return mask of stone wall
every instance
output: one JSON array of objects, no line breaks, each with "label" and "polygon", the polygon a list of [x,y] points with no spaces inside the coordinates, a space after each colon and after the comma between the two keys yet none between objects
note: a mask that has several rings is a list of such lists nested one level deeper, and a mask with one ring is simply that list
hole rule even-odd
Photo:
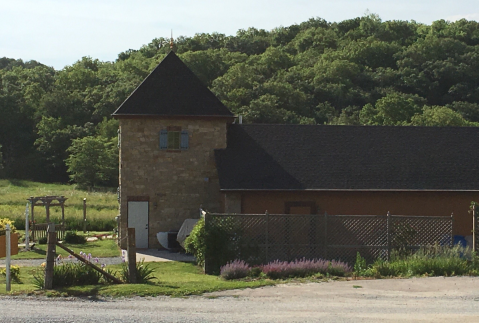
[{"label": "stone wall", "polygon": [[[198,218],[200,205],[205,209],[212,212],[220,212],[220,200],[219,181],[214,159],[214,149],[226,148],[226,123],[225,119],[207,120],[183,119],[135,118],[120,118],[121,143],[120,148],[120,239],[122,248],[126,246],[126,230],[128,221],[127,212],[128,198],[149,198],[149,248],[160,248],[155,234],[161,231],[178,230],[185,219],[190,218]],[[170,126],[177,126],[189,132],[189,149],[178,151],[159,150],[159,131]]]}]

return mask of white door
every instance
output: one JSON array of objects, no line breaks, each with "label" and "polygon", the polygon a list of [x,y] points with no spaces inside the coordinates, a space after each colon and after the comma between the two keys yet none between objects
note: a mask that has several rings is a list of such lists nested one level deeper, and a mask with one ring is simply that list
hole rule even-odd
[{"label": "white door", "polygon": [[136,244],[136,248],[148,248],[148,202],[146,201],[136,202],[138,201],[128,201],[128,228],[135,228]]}]

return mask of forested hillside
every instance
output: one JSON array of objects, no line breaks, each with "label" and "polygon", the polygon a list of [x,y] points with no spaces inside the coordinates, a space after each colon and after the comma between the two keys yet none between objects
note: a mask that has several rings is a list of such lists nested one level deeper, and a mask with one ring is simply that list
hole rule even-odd
[{"label": "forested hillside", "polygon": [[[244,116],[244,122],[254,123],[351,124],[377,125],[476,126],[479,121],[479,23],[463,20],[452,23],[441,20],[429,25],[404,21],[382,21],[374,14],[333,24],[318,18],[287,27],[279,27],[270,31],[254,29],[240,30],[233,37],[218,33],[175,38],[175,52],[233,112]],[[1,177],[22,178],[44,181],[65,182],[69,180],[68,167],[73,180],[88,185],[117,185],[116,120],[111,120],[111,114],[160,61],[169,50],[169,39],[159,37],[141,48],[120,53],[116,62],[102,62],[87,56],[59,71],[35,61],[26,62],[7,58],[0,59],[0,143]]]}]

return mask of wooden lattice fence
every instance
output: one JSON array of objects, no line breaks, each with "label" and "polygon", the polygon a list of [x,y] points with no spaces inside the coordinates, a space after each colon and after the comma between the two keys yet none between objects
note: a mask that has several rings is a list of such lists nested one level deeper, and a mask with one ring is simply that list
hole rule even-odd
[{"label": "wooden lattice fence", "polygon": [[[417,249],[424,246],[438,244],[452,246],[452,241],[453,216],[419,216],[387,215],[330,215],[326,214],[318,215],[272,214],[206,214],[205,219],[206,230],[217,229],[222,230],[227,238],[223,243],[234,245],[234,249],[240,252],[235,256],[252,264],[260,264],[276,260],[289,261],[304,257],[310,259],[317,258],[343,260],[353,265],[358,251],[369,261],[379,258],[388,259],[393,249]],[[247,245],[248,252],[241,252],[241,245]],[[207,254],[206,261],[210,258],[215,256]]]}]

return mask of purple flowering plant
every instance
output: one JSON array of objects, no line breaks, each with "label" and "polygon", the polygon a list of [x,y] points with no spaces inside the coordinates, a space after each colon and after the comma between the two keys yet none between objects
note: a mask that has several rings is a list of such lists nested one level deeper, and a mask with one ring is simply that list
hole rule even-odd
[{"label": "purple flowering plant", "polygon": [[227,280],[243,278],[249,276],[260,276],[262,274],[271,279],[279,279],[299,277],[305,277],[317,274],[340,276],[344,276],[352,271],[351,267],[347,263],[335,260],[315,259],[310,259],[302,258],[289,262],[276,260],[265,265],[251,268],[245,261],[239,259],[229,262],[220,268],[220,276]]}]

